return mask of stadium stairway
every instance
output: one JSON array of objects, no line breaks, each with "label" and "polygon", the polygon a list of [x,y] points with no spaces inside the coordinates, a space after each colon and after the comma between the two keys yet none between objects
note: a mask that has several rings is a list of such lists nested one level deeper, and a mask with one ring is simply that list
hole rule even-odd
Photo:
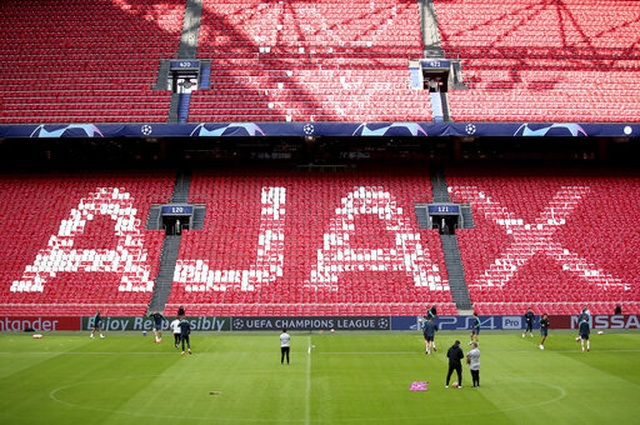
[{"label": "stadium stairway", "polygon": [[[472,306],[469,293],[464,276],[464,271],[456,235],[441,234],[440,236],[448,275],[450,288],[453,300],[459,312],[470,310]],[[434,203],[451,203],[445,176],[443,172],[438,170],[434,170],[431,175],[431,180]],[[466,211],[470,217],[470,208],[461,208],[462,211]],[[467,224],[466,218],[463,218],[463,223]],[[464,228],[469,228],[465,224]]]},{"label": "stadium stairway", "polygon": [[182,171],[178,173],[175,183],[173,194],[171,199],[172,203],[188,203],[188,198],[189,190],[191,183],[191,173],[188,171]]},{"label": "stadium stairway", "polygon": [[438,58],[445,58],[445,53],[441,46],[440,32],[438,25],[435,7],[432,0],[418,0],[421,19],[422,35],[424,46],[424,53],[425,57]]},{"label": "stadium stairway", "polygon": [[[442,45],[439,26],[435,6],[432,0],[418,0],[421,19],[421,29],[424,48],[423,54],[425,58],[445,58],[446,55]],[[438,91],[430,93],[433,122],[446,122],[451,121],[450,109],[448,103],[447,93]],[[456,82],[461,71],[459,62],[453,62],[458,69],[454,71],[453,88],[457,89],[461,87]]]},{"label": "stadium stairway", "polygon": [[168,298],[171,291],[171,287],[177,258],[181,241],[181,235],[168,235],[165,237],[160,260],[160,268],[155,283],[154,292],[149,305],[149,311],[159,310],[163,311]]},{"label": "stadium stairway", "polygon": [[453,300],[457,307],[458,311],[467,311],[472,309],[472,305],[469,292],[467,286],[464,275],[464,269],[462,263],[458,242],[456,235],[440,235],[442,244],[449,282],[451,292]]},{"label": "stadium stairway", "polygon": [[171,97],[171,99],[169,109],[169,113],[167,122],[170,123],[177,123],[179,119],[178,116],[179,101],[180,95],[177,93],[173,93]]},{"label": "stadium stairway", "polygon": [[[162,253],[160,259],[160,268],[155,283],[154,292],[149,305],[149,311],[158,310],[163,311],[170,293],[174,275],[175,267],[181,243],[181,234],[176,235],[166,235],[162,249]],[[177,174],[171,199],[171,203],[188,203],[188,198],[189,190],[191,183],[191,174],[187,171],[179,171]],[[203,219],[204,210],[199,208],[198,223],[195,223],[194,228],[201,228]],[[159,215],[159,209],[150,211]]]},{"label": "stadium stairway", "polygon": [[189,112],[189,107],[191,95],[188,93],[179,93],[178,118],[178,122],[182,123],[186,123],[188,118]]},{"label": "stadium stairway", "polygon": [[431,172],[430,181],[432,185],[433,195],[433,203],[447,203],[451,202],[449,198],[448,193],[447,187],[443,172],[439,170],[435,170]]},{"label": "stadium stairway", "polygon": [[203,0],[187,0],[181,38],[178,53],[178,57],[181,59],[195,59],[197,52],[198,38],[200,30],[203,5]]},{"label": "stadium stairway", "polygon": [[[201,0],[188,0],[186,3],[185,13],[177,56],[178,59],[195,59],[197,54],[197,47],[200,28],[203,4]],[[171,99],[168,121],[170,123],[184,123],[188,121],[191,93],[173,93]],[[167,77],[169,73],[168,67],[169,61],[165,59],[162,63],[159,75],[164,76],[165,83],[163,87],[167,87]],[[203,86],[202,80],[199,85],[202,88],[209,88],[209,80]],[[202,79],[205,75],[208,80],[208,71],[201,74]],[[210,69],[210,61],[207,64]]]}]

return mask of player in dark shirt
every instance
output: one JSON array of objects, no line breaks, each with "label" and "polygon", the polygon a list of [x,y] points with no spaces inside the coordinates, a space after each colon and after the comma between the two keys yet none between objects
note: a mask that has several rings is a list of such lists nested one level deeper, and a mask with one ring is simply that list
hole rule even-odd
[{"label": "player in dark shirt", "polygon": [[[434,304],[429,310],[427,315],[427,319],[432,318],[435,324],[437,314],[436,305]],[[437,351],[436,346],[435,339],[434,339],[431,344],[431,348],[434,352]],[[437,325],[436,327],[436,332],[437,330]]]},{"label": "player in dark shirt", "polygon": [[422,326],[423,334],[425,342],[425,354],[430,354],[432,349],[435,351],[434,341],[435,337],[435,332],[437,332],[438,328],[433,317],[429,317],[428,319],[423,322]]},{"label": "player in dark shirt", "polygon": [[436,305],[434,304],[428,311],[427,316],[427,320],[428,318],[432,318],[435,320],[437,314]]},{"label": "player in dark shirt", "polygon": [[165,320],[164,316],[157,310],[156,310],[148,316],[153,319],[154,323],[153,326],[153,330],[155,338],[156,343],[162,343],[162,332],[163,324]]},{"label": "player in dark shirt", "polygon": [[190,340],[191,326],[189,322],[183,317],[180,322],[179,326],[180,326],[181,333],[182,355],[186,354],[185,353],[185,342],[186,344],[188,354],[192,354],[190,346]]},{"label": "player in dark shirt", "polygon": [[586,342],[586,350],[590,352],[590,342],[589,338],[590,334],[590,326],[588,316],[583,315],[580,320],[578,328],[579,332],[579,340],[580,338],[582,352],[586,351],[585,350],[585,340]]},{"label": "player in dark shirt", "polygon": [[481,321],[479,317],[478,316],[477,312],[474,311],[473,316],[474,320],[472,321],[471,328],[471,332],[469,345],[470,345],[474,342],[478,343],[480,329],[481,325]]},{"label": "player in dark shirt", "polygon": [[456,340],[453,345],[448,349],[447,356],[449,360],[449,367],[446,379],[446,383],[445,387],[448,388],[453,371],[456,371],[458,378],[458,388],[462,388],[462,365],[461,361],[464,357],[464,353],[460,347],[460,341]]},{"label": "player in dark shirt", "polygon": [[541,341],[539,347],[542,350],[544,350],[544,343],[548,335],[548,331],[550,323],[548,315],[544,313],[541,318],[540,321],[540,325]]},{"label": "player in dark shirt", "polygon": [[530,335],[532,338],[533,336],[533,324],[535,316],[535,315],[530,307],[527,312],[524,315],[525,324],[526,328],[522,334],[523,339],[528,331]]},{"label": "player in dark shirt", "polygon": [[94,338],[94,334],[97,330],[99,332],[100,338],[104,338],[104,336],[102,332],[101,323],[102,320],[99,309],[95,315],[94,314],[93,321],[93,328],[89,338],[93,339]]}]

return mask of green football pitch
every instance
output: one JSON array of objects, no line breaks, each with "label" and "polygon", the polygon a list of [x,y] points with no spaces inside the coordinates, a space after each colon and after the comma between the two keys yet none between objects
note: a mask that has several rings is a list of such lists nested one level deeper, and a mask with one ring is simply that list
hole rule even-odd
[{"label": "green football pitch", "polygon": [[[592,335],[591,352],[582,353],[573,333],[554,330],[543,351],[538,348],[539,336],[522,338],[519,333],[486,331],[481,334],[481,388],[471,388],[468,368],[463,368],[463,389],[445,388],[446,349],[458,338],[467,352],[468,334],[442,331],[436,337],[438,352],[425,356],[421,334],[410,332],[292,332],[291,365],[280,365],[278,333],[193,333],[192,340],[193,355],[182,355],[173,346],[173,335],[166,335],[163,344],[155,344],[152,337],[131,333],[107,334],[106,339],[89,339],[87,333],[55,333],[36,340],[30,334],[0,333],[0,423],[5,424],[287,424],[407,424],[430,423],[517,424],[586,424],[637,423],[640,417],[640,333],[633,331]],[[427,391],[410,391],[413,382],[428,382]]]}]

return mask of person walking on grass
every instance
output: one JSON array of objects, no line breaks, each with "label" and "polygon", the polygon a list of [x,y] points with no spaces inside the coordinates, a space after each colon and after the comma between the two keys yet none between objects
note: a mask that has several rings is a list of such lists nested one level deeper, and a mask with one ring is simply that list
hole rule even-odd
[{"label": "person walking on grass", "polygon": [[469,345],[472,345],[473,342],[479,343],[479,334],[481,325],[481,321],[479,317],[478,316],[477,312],[473,311],[473,319],[471,323],[471,332]]},{"label": "person walking on grass", "polygon": [[472,349],[467,353],[466,358],[471,373],[473,385],[474,388],[480,386],[480,351],[476,342],[472,342]]},{"label": "person walking on grass", "polygon": [[101,325],[102,320],[99,309],[95,315],[94,314],[93,321],[93,327],[90,336],[91,339],[94,339],[94,333],[98,330],[100,338],[104,338]]},{"label": "person walking on grass", "polygon": [[281,358],[281,364],[284,364],[285,357],[288,366],[290,362],[290,341],[291,337],[287,332],[287,328],[284,328],[280,336]]},{"label": "person walking on grass", "polygon": [[445,388],[449,388],[450,380],[451,376],[454,371],[456,372],[458,377],[457,386],[458,388],[462,388],[462,365],[461,361],[464,357],[464,353],[460,347],[460,341],[456,340],[452,346],[448,350],[447,354],[449,366],[447,374]]},{"label": "person walking on grass", "polygon": [[[436,322],[437,311],[435,303],[433,304],[429,310],[427,315],[427,319],[432,318],[435,324]],[[431,344],[431,348],[434,352],[437,351],[436,346],[435,339],[433,339]],[[436,331],[438,330],[436,325]]]},{"label": "person walking on grass", "polygon": [[160,310],[156,310],[148,316],[153,319],[154,342],[158,343],[162,343],[162,331],[165,319],[163,315],[158,311]]},{"label": "person walking on grass", "polygon": [[180,321],[179,325],[181,332],[180,336],[182,348],[181,356],[185,354],[185,345],[186,343],[187,353],[192,354],[190,346],[190,341],[191,325],[183,316]]},{"label": "person walking on grass", "polygon": [[522,334],[522,338],[524,338],[527,332],[529,333],[532,338],[533,336],[533,324],[535,316],[533,312],[531,307],[529,307],[527,311],[524,315],[525,323],[526,327]]},{"label": "person walking on grass", "polygon": [[423,334],[425,342],[425,354],[430,354],[432,349],[435,351],[435,344],[434,340],[435,338],[435,334],[438,330],[434,317],[429,316],[422,324]]},{"label": "person walking on grass", "polygon": [[550,323],[548,315],[544,313],[541,318],[540,323],[540,329],[541,339],[539,347],[542,350],[544,350],[544,343],[548,335],[548,331]]},{"label": "person walking on grass", "polygon": [[174,346],[177,350],[181,341],[180,317],[179,319],[178,317],[172,321],[170,325],[171,330],[172,329],[174,336]]},{"label": "person walking on grass", "polygon": [[590,342],[589,338],[590,334],[590,330],[589,317],[583,314],[580,321],[578,326],[579,334],[579,338],[581,345],[582,352],[585,352],[585,344],[586,346],[586,351],[590,351]]}]

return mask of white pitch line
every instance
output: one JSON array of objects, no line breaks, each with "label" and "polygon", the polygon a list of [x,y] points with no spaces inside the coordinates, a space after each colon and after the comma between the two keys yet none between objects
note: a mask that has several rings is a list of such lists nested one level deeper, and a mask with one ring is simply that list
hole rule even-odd
[{"label": "white pitch line", "polygon": [[394,352],[387,351],[365,352],[319,352],[319,354],[328,355],[409,355],[424,354],[424,347],[422,351],[418,350],[414,351],[392,351]]},{"label": "white pitch line", "polygon": [[[365,352],[318,352],[319,355],[395,355],[411,355],[422,354],[424,358],[424,349],[421,351],[393,351]],[[598,353],[635,353],[640,352],[640,350],[634,349],[622,349],[618,350],[602,349],[592,349],[591,353],[597,352]],[[540,353],[540,350],[532,346],[532,350],[516,350],[512,351],[504,350],[499,350],[495,352],[499,353],[520,354]],[[577,349],[567,350],[548,349],[544,350],[553,353],[581,353],[579,345],[578,345]]]},{"label": "white pitch line", "polygon": [[10,352],[2,351],[0,355],[172,355],[176,356],[176,351],[170,352],[113,352],[109,351],[99,352],[84,352],[76,351],[78,352],[68,351],[52,351],[30,352]]},{"label": "white pitch line", "polygon": [[310,406],[311,396],[311,351],[312,349],[311,338],[312,337],[308,336],[308,352],[306,372],[306,386],[305,409],[305,425],[309,425],[311,422]]}]

